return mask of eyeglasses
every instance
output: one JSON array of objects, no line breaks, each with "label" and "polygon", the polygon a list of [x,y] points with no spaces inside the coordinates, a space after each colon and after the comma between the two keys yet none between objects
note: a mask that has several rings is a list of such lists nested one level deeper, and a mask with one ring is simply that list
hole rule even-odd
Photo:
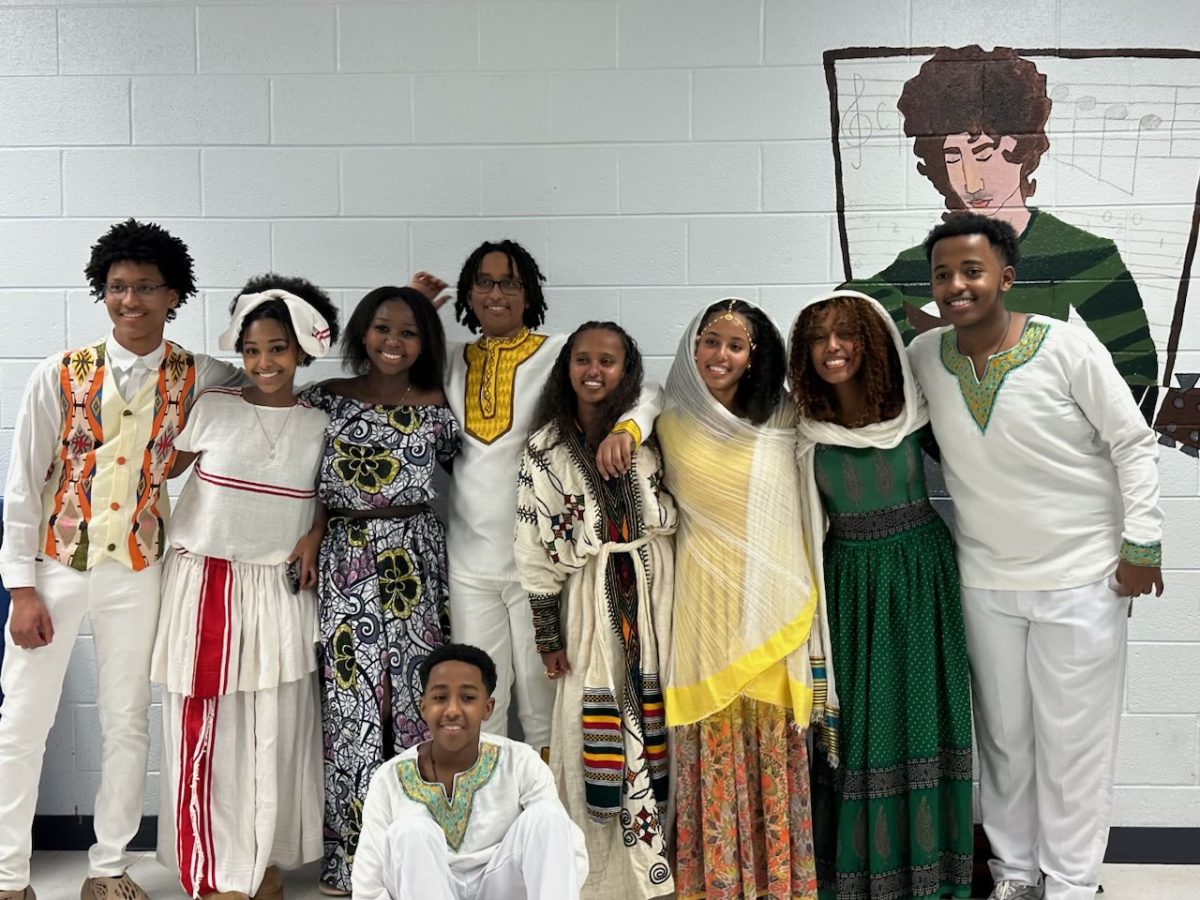
[{"label": "eyeglasses", "polygon": [[503,294],[510,295],[514,295],[520,292],[523,287],[521,280],[513,278],[509,278],[497,280],[484,276],[477,276],[474,280],[473,285],[475,290],[485,294],[490,292],[494,286],[499,286]]},{"label": "eyeglasses", "polygon": [[104,284],[104,292],[106,296],[121,297],[131,291],[140,298],[147,299],[153,297],[158,291],[167,286],[166,284],[160,284],[140,283],[136,285],[129,285],[119,282]]}]

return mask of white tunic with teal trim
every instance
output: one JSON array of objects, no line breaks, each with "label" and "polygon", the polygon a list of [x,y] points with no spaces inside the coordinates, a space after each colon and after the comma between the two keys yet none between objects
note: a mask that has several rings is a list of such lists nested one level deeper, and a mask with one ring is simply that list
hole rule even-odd
[{"label": "white tunic with teal trim", "polygon": [[[382,870],[386,863],[387,828],[400,818],[413,816],[433,819],[445,833],[450,869],[462,881],[472,881],[485,869],[520,813],[532,804],[547,801],[559,804],[559,794],[549,767],[530,746],[493,734],[481,733],[478,761],[468,770],[457,775],[452,799],[447,797],[442,785],[428,782],[420,774],[417,762],[419,745],[408,749],[382,765],[372,778],[363,813],[362,827],[355,859],[355,885],[382,882]],[[586,853],[582,832],[572,823],[572,837],[578,859],[586,875]]]},{"label": "white tunic with teal trim", "polygon": [[918,336],[908,348],[911,364],[928,400],[931,421],[940,448],[946,483],[954,503],[959,566],[965,587],[998,590],[1054,590],[1091,584],[1113,574],[1120,558],[1144,565],[1161,565],[1162,512],[1159,507],[1158,446],[1104,346],[1085,328],[1032,314],[1017,345],[991,357],[982,379],[977,379],[970,359],[958,352],[954,330],[946,327]]}]

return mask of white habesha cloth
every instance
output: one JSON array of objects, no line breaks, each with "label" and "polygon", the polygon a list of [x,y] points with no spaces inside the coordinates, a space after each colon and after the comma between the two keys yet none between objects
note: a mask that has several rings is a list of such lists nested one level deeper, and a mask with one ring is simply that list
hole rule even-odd
[{"label": "white habesha cloth", "polygon": [[271,289],[263,292],[243,294],[237,299],[230,327],[219,337],[219,347],[223,350],[234,350],[245,318],[254,309],[264,303],[281,299],[287,306],[293,329],[301,347],[310,357],[321,358],[327,354],[331,345],[331,330],[325,318],[303,299],[283,289]]}]

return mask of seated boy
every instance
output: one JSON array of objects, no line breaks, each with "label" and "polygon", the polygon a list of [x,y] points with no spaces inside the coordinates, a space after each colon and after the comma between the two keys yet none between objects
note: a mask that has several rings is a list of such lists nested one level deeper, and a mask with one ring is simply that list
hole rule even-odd
[{"label": "seated boy", "polygon": [[358,900],[571,900],[578,897],[589,868],[582,833],[562,807],[550,770],[531,747],[497,735],[481,733],[481,724],[492,715],[497,674],[492,658],[474,646],[447,643],[428,656],[419,669],[422,688],[421,713],[433,737],[381,766],[370,783],[352,875],[353,896]]},{"label": "seated boy", "polygon": [[925,394],[955,512],[964,622],[972,671],[981,776],[981,818],[992,848],[993,900],[1092,900],[1107,842],[1126,655],[1127,612],[1132,597],[1162,592],[1157,444],[1104,345],[1086,328],[1036,315],[1010,312],[1003,301],[1014,280],[1019,251],[1014,230],[1000,218],[969,214],[950,218],[931,232],[924,245],[931,264],[933,297],[948,327],[920,335],[909,347],[910,360]]}]

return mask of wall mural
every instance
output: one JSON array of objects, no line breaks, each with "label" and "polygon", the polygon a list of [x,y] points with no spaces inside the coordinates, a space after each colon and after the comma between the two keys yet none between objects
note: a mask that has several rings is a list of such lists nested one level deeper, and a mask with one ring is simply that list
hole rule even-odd
[{"label": "wall mural", "polygon": [[940,216],[962,208],[1007,219],[1020,235],[1021,262],[1007,303],[1012,309],[1081,321],[1105,344],[1161,442],[1197,457],[1200,447],[1200,316],[1184,317],[1200,222],[1200,50],[984,50],[975,45],[961,48],[848,48],[824,52],[830,100],[842,272],[844,283],[875,297],[889,309],[907,338],[938,325],[921,240]]}]

